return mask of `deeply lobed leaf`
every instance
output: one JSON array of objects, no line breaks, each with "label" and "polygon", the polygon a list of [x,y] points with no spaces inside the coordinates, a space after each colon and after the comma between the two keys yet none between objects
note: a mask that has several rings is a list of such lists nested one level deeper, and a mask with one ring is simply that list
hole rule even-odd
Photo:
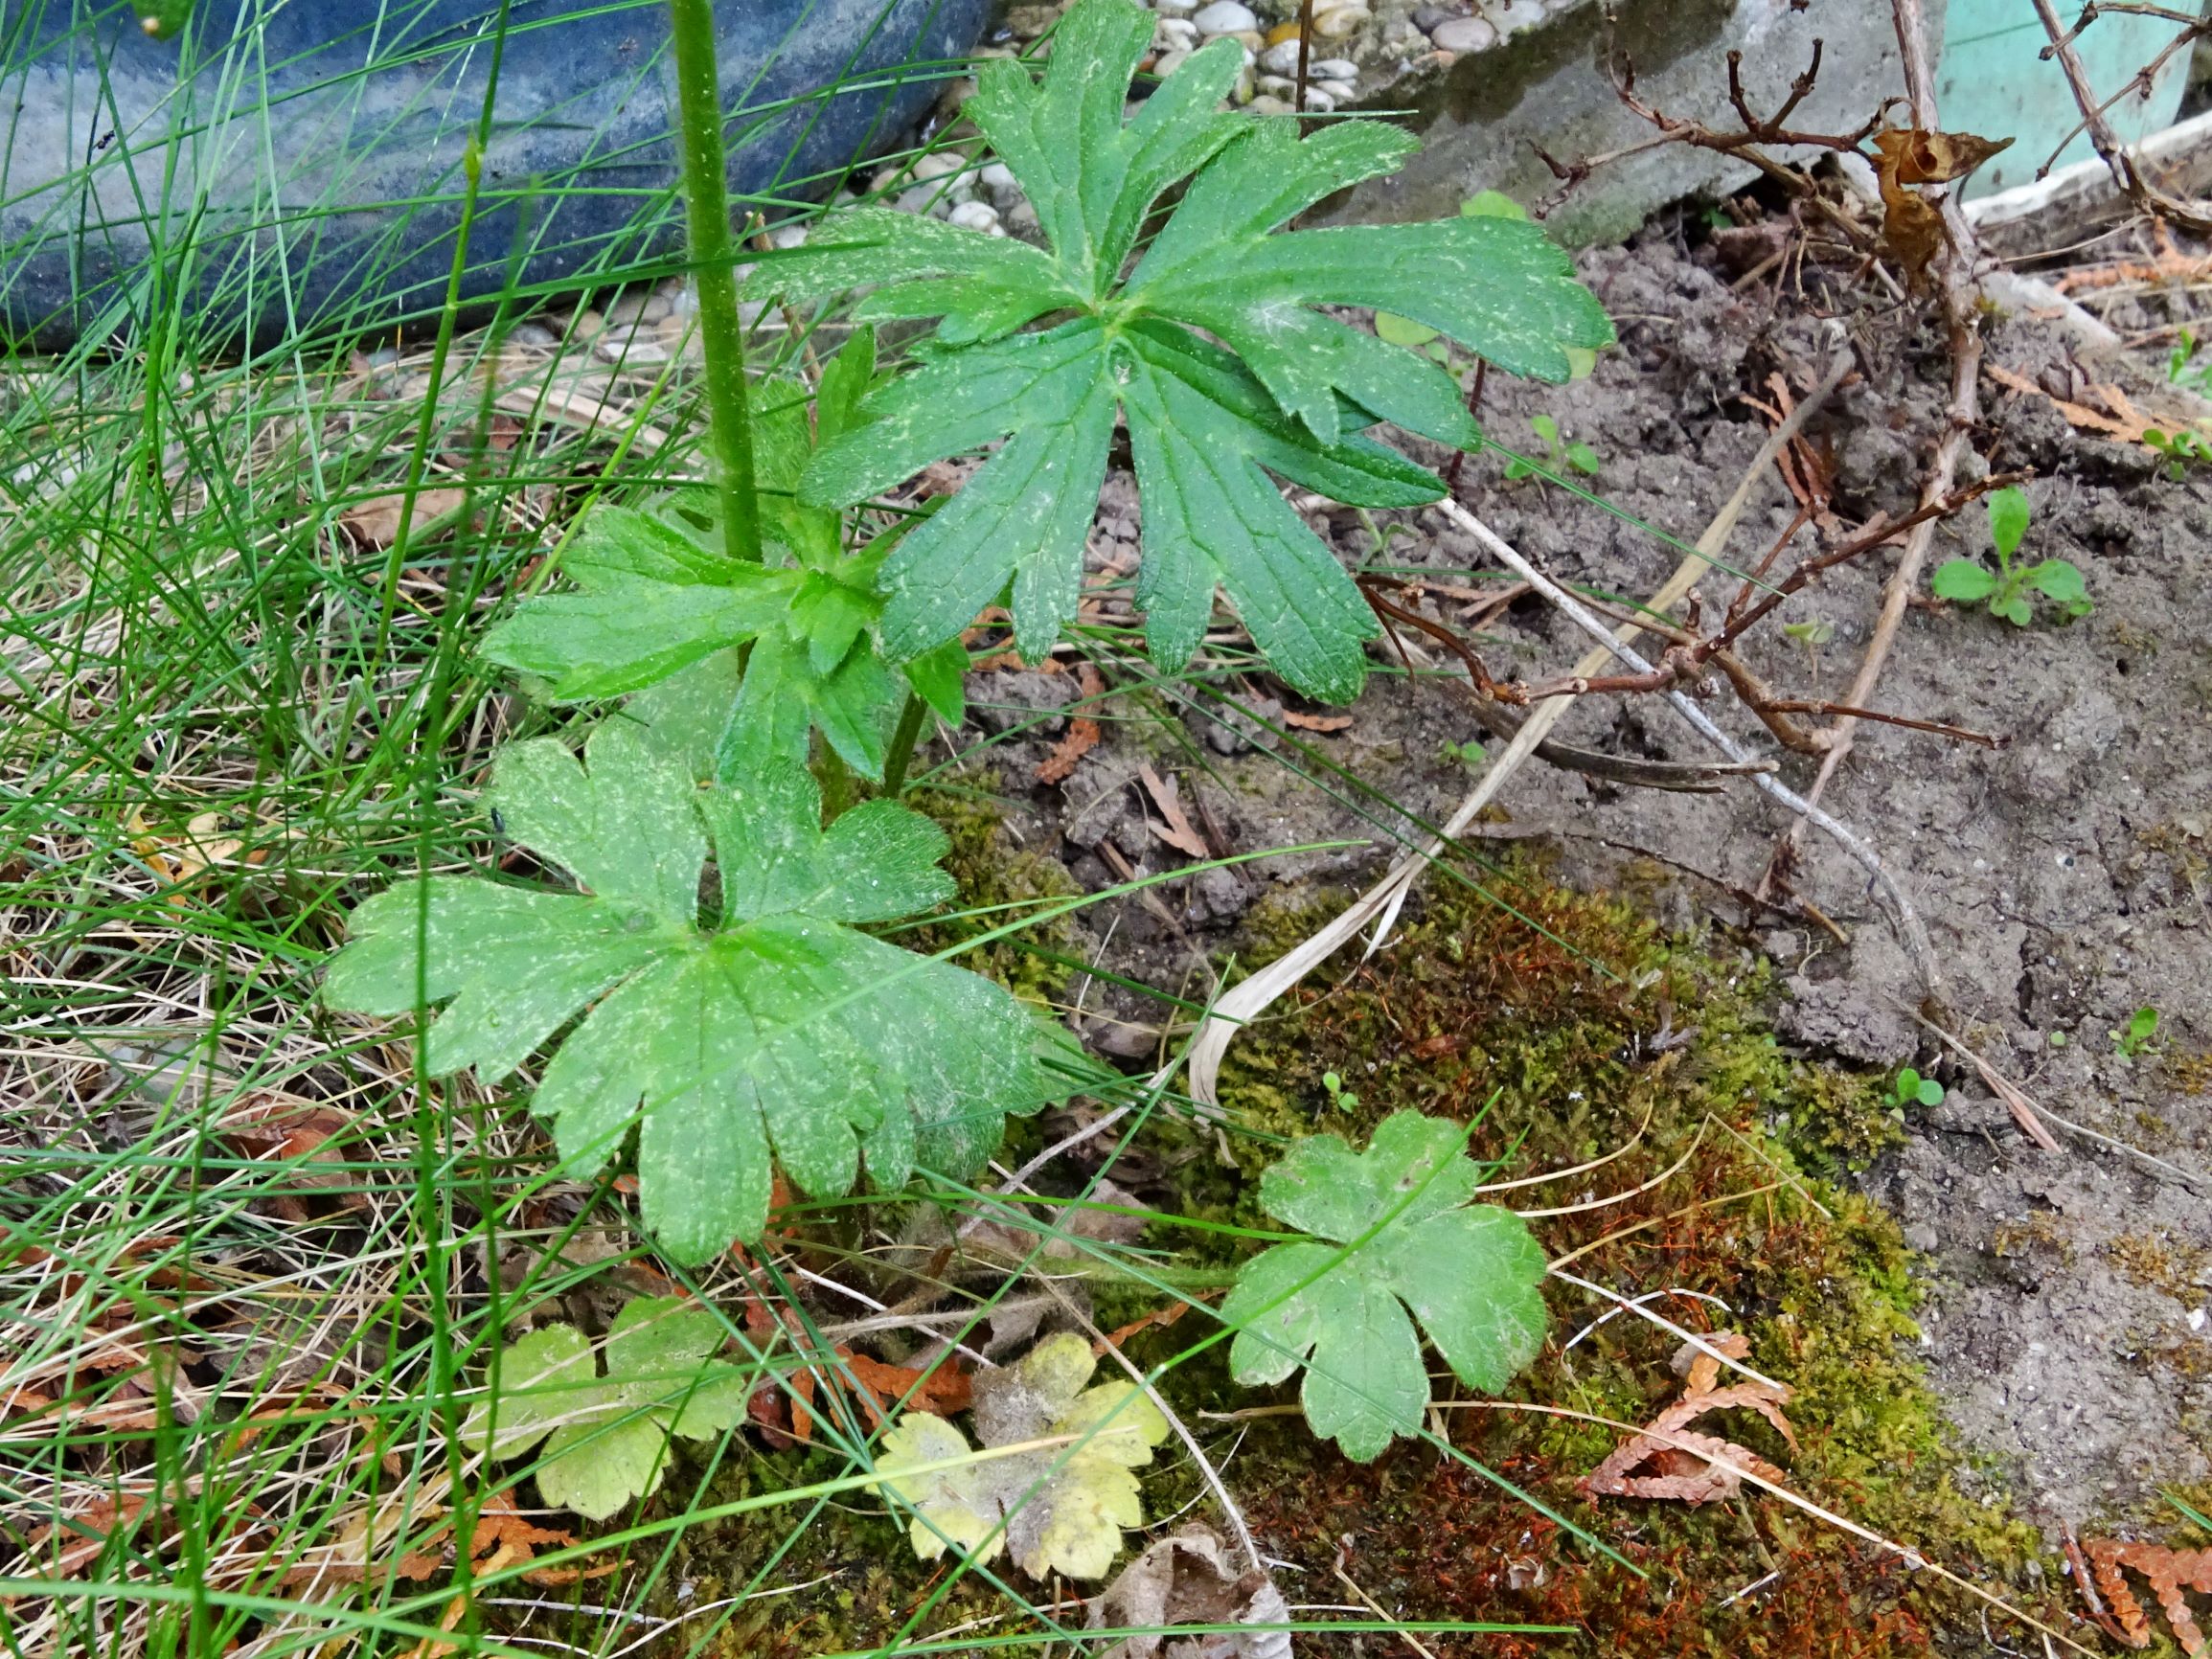
[{"label": "deeply lobed leaf", "polygon": [[[883,602],[875,590],[882,558],[901,533],[894,529],[857,552],[845,551],[843,514],[800,498],[800,483],[818,441],[833,439],[852,427],[875,372],[874,337],[863,329],[826,364],[810,423],[806,387],[794,381],[767,380],[759,388],[753,449],[770,562],[751,563],[721,551],[709,499],[675,498],[654,512],[602,505],[584,517],[568,546],[563,568],[578,589],[533,598],[489,634],[481,649],[488,659],[542,679],[553,701],[574,704],[652,690],[749,645],[746,671],[716,710],[716,767],[733,776],[808,759],[813,730],[855,771],[874,781],[882,777],[888,729],[910,689],[948,720],[961,718],[967,656],[955,638],[911,652],[903,675],[885,662],[874,638]],[[736,678],[700,672],[691,682],[702,695],[711,681]],[[671,711],[666,698],[654,700],[653,717]]]},{"label": "deeply lobed leaf", "polygon": [[597,1520],[657,1489],[664,1475],[670,1435],[703,1440],[743,1421],[752,1384],[746,1373],[710,1356],[722,1345],[723,1329],[710,1310],[677,1297],[634,1299],[616,1314],[605,1343],[605,1374],[600,1375],[588,1337],[572,1326],[552,1325],[531,1331],[502,1351],[495,1391],[473,1406],[459,1431],[463,1443],[503,1462],[543,1445],[536,1476],[543,1501]]},{"label": "deeply lobed leaf", "polygon": [[[1027,655],[1045,650],[1074,613],[1084,544],[1116,419],[1128,424],[1143,503],[1145,560],[1137,590],[1153,659],[1172,671],[1189,659],[1223,586],[1273,665],[1301,692],[1334,701],[1357,694],[1376,624],[1331,551],[1280,500],[1270,473],[1360,506],[1408,506],[1442,496],[1442,481],[1362,435],[1381,420],[1462,447],[1480,442],[1452,378],[1428,358],[1322,314],[1319,306],[1377,307],[1450,336],[1504,370],[1563,381],[1573,355],[1610,343],[1610,324],[1539,226],[1505,216],[1277,234],[1292,216],[1339,189],[1400,166],[1414,141],[1380,123],[1339,122],[1301,140],[1295,118],[1258,120],[1216,108],[1243,60],[1232,40],[1195,53],[1126,119],[1124,92],[1150,41],[1152,16],[1128,0],[1082,0],[1062,17],[1042,80],[1011,59],[987,62],[966,110],[1027,191],[1048,246],[1041,251],[904,214],[846,215],[787,259],[762,265],[752,290],[815,298],[872,284],[861,315],[942,318],[921,369],[869,397],[861,425],[825,446],[807,471],[801,494],[825,506],[860,501],[943,458],[1003,443],[962,492],[883,564],[885,648],[900,659],[949,640],[1004,592]],[[1185,196],[1125,279],[1142,229],[1166,192],[1189,178]]]},{"label": "deeply lobed leaf", "polygon": [[971,1558],[988,1561],[1009,1548],[1021,1570],[1039,1580],[1056,1572],[1078,1578],[1103,1578],[1120,1550],[1122,1530],[1143,1525],[1140,1489],[1132,1470],[1148,1464],[1169,1428],[1157,1407],[1131,1383],[1116,1380],[1086,1387],[1097,1363],[1082,1337],[1064,1331],[1043,1339],[1013,1367],[980,1374],[974,1380],[976,1431],[985,1448],[1070,1435],[1075,1443],[924,1473],[919,1466],[959,1458],[970,1450],[959,1429],[926,1413],[907,1413],[885,1433],[877,1465],[877,1489],[894,1492],[915,1511],[908,1535],[919,1557],[936,1560],[948,1543]]},{"label": "deeply lobed leaf", "polygon": [[1356,1154],[1334,1134],[1302,1140],[1262,1178],[1261,1204],[1271,1216],[1316,1239],[1272,1246],[1245,1265],[1220,1312],[1235,1329],[1230,1357],[1232,1374],[1242,1384],[1272,1384],[1305,1369],[1301,1397],[1309,1423],[1357,1461],[1371,1461],[1398,1435],[1417,1432],[1430,1396],[1414,1320],[1464,1383],[1495,1394],[1535,1355],[1547,1322],[1538,1285],[1547,1270],[1543,1254],[1512,1211],[1469,1203],[1481,1180],[1456,1125],[1403,1110],[1379,1124],[1366,1152]]},{"label": "deeply lobed leaf", "polygon": [[[1005,1111],[1031,1108],[1045,1096],[1031,1020],[1000,987],[855,931],[855,924],[909,915],[948,898],[942,830],[891,802],[868,803],[822,830],[818,788],[802,767],[773,764],[703,795],[681,765],[630,723],[608,722],[589,737],[582,764],[557,739],[536,739],[504,751],[490,797],[517,840],[571,873],[585,891],[566,895],[441,876],[376,896],[353,913],[352,941],[331,963],[323,992],[330,1007],[389,1016],[445,1002],[424,1039],[433,1076],[474,1065],[489,1082],[504,1077],[573,1017],[584,1014],[546,1065],[532,1106],[552,1121],[563,1161],[588,1171],[616,1152],[634,1125],[644,1216],[670,1256],[694,1262],[764,1228],[773,1163],[819,1197],[849,1192],[863,1163],[879,1190],[901,1188],[917,1166],[970,1175],[1000,1141]],[[720,915],[701,920],[698,884],[711,838],[720,877]]]}]

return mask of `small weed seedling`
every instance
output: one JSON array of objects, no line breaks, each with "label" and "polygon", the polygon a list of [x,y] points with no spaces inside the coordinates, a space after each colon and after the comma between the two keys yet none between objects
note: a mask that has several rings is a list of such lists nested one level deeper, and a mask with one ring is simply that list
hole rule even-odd
[{"label": "small weed seedling", "polygon": [[1899,1109],[1916,1105],[1932,1107],[1942,1102],[1945,1092],[1943,1086],[1933,1079],[1925,1077],[1912,1067],[1908,1066],[1900,1069],[1894,1079],[1886,1104]]},{"label": "small weed seedling", "polygon": [[2132,1062],[2146,1053],[2156,1032],[2161,1017],[2155,1008],[2147,1006],[2139,1009],[2132,1014],[2124,1029],[2109,1032],[2119,1058]]},{"label": "small weed seedling", "polygon": [[[1549,415],[1540,414],[1531,417],[1530,425],[1544,444],[1551,470],[1557,472],[1569,467],[1593,476],[1601,470],[1604,461],[1597,451],[1586,443],[1562,441],[1557,421]],[[1512,481],[1536,475],[1538,465],[1516,457],[1509,462],[1504,474],[1505,480]]]},{"label": "small weed seedling", "polygon": [[1359,1095],[1344,1089],[1342,1077],[1334,1071],[1324,1072],[1321,1081],[1334,1108],[1339,1110],[1352,1110],[1357,1108],[1359,1102]]},{"label": "small weed seedling", "polygon": [[2093,609],[2079,569],[2068,560],[2050,559],[2016,568],[2012,559],[2028,527],[2031,509],[2026,495],[2015,487],[1993,491],[1987,504],[1990,528],[2000,569],[1995,575],[1975,559],[1953,559],[1937,568],[1930,585],[1936,598],[1970,604],[1986,601],[1990,613],[2020,626],[2028,625],[2033,614],[2032,589],[2061,605],[2067,621],[2086,615]]},{"label": "small weed seedling", "polygon": [[2195,431],[2183,429],[2170,434],[2158,428],[2147,428],[2143,436],[2143,442],[2167,459],[2166,472],[2171,481],[2179,482],[2185,477],[2190,464],[2212,461],[2212,442]]}]

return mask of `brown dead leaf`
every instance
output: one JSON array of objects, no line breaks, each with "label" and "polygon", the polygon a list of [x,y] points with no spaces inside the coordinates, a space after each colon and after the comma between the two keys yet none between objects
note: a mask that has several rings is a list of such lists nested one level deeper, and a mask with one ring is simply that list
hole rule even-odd
[{"label": "brown dead leaf", "polygon": [[[369,498],[347,509],[338,519],[361,546],[369,550],[388,549],[399,536],[408,495],[403,489]],[[467,491],[452,487],[417,489],[409,534],[418,534],[434,521],[461,511],[467,500]]]},{"label": "brown dead leaf", "polygon": [[2011,143],[2011,138],[1994,143],[1972,134],[1892,128],[1875,134],[1878,183],[1884,209],[1883,237],[1916,288],[1925,284],[1929,264],[1942,245],[1944,231],[1937,206],[1907,186],[1944,183],[1956,178]]},{"label": "brown dead leaf", "polygon": [[[1098,722],[1086,716],[1079,716],[1071,719],[1067,733],[1038,769],[1037,778],[1039,783],[1060,784],[1071,776],[1082,757],[1098,744],[1102,735]],[[1089,699],[1104,695],[1104,682],[1095,666],[1085,661],[1078,670],[1079,685],[1084,698]]]},{"label": "brown dead leaf", "polygon": [[[148,823],[143,808],[135,807],[125,816],[125,827],[132,838],[132,848],[162,881],[180,890],[211,869],[263,866],[270,856],[269,836],[278,827],[239,813],[211,810],[195,814],[179,830],[156,830]],[[181,890],[168,897],[171,906],[181,907],[188,901]]]},{"label": "brown dead leaf", "polygon": [[2112,413],[2103,413],[2077,402],[2056,398],[2036,382],[2002,366],[1985,363],[1983,371],[1998,383],[2019,393],[2037,396],[2051,401],[2076,429],[2099,432],[2125,442],[2139,443],[2155,423],[2136,410],[2125,392],[2113,384],[2094,383],[2089,388]]},{"label": "brown dead leaf", "polygon": [[1127,1340],[1145,1329],[1154,1328],[1165,1329],[1174,1325],[1187,1312],[1191,1305],[1183,1302],[1177,1302],[1134,1319],[1106,1334],[1103,1341],[1094,1341],[1092,1347],[1094,1354],[1102,1355],[1108,1346],[1119,1351]]},{"label": "brown dead leaf", "polygon": [[[838,1365],[797,1370],[783,1384],[787,1402],[771,1387],[759,1389],[748,1403],[750,1418],[779,1448],[790,1443],[810,1443],[814,1420],[822,1409],[817,1403],[817,1388],[825,1385],[856,1404],[871,1427],[879,1426],[895,1404],[942,1417],[968,1407],[970,1401],[969,1376],[947,1361],[928,1372],[889,1364],[840,1344],[832,1351]],[[748,1306],[748,1326],[753,1325],[752,1307]]]},{"label": "brown dead leaf", "polygon": [[[1774,1425],[1794,1451],[1794,1431],[1781,1409],[1792,1396],[1790,1389],[1753,1381],[1718,1389],[1719,1361],[1694,1345],[1685,1344],[1675,1357],[1676,1370],[1687,1373],[1683,1396],[1578,1483],[1585,1494],[1673,1500],[1694,1505],[1732,1498],[1741,1489],[1740,1468],[1779,1484],[1787,1479],[1784,1472],[1744,1447],[1716,1437],[1690,1432],[1686,1425],[1711,1411],[1735,1408],[1753,1409]],[[1744,1358],[1750,1347],[1742,1333],[1725,1333],[1706,1339],[1709,1347],[1731,1358]],[[1715,1460],[1725,1458],[1734,1468],[1720,1467]]]},{"label": "brown dead leaf", "polygon": [[1151,823],[1152,831],[1166,845],[1194,858],[1204,859],[1210,854],[1207,844],[1190,823],[1180,804],[1176,783],[1173,777],[1162,778],[1149,763],[1140,767],[1139,779],[1163,821]]},{"label": "brown dead leaf", "polygon": [[[344,1163],[346,1154],[332,1143],[353,1127],[353,1119],[336,1108],[320,1103],[269,1102],[243,1107],[218,1126],[224,1138],[246,1157],[305,1165]],[[258,1201],[280,1219],[298,1224],[314,1218],[316,1212],[309,1201],[334,1201],[343,1209],[363,1213],[372,1207],[370,1197],[353,1176],[342,1170],[318,1170],[302,1167],[287,1173],[285,1186],[267,1190]]]},{"label": "brown dead leaf", "polygon": [[[1257,1567],[1239,1575],[1231,1553],[1209,1528],[1194,1522],[1147,1547],[1087,1607],[1084,1625],[1089,1629],[1132,1628],[1150,1633],[1127,1637],[1099,1654],[1101,1659],[1291,1659],[1290,1634],[1283,1628],[1238,1630],[1238,1625],[1279,1626],[1289,1624],[1289,1605],[1265,1570]],[[1165,1630],[1181,1625],[1201,1627],[1187,1637],[1170,1637]]]},{"label": "brown dead leaf", "polygon": [[2135,1649],[2150,1647],[2152,1628],[2149,1617],[2125,1578],[2123,1569],[2133,1570],[2147,1578],[2182,1650],[2193,1659],[2203,1659],[2212,1649],[2195,1620],[2184,1594],[2186,1588],[2212,1595],[2212,1550],[2179,1551],[2153,1544],[2108,1539],[2084,1539],[2096,1589],[2101,1590],[2117,1622],[2121,1638]]},{"label": "brown dead leaf", "polygon": [[1285,724],[1292,728],[1319,733],[1336,733],[1350,728],[1354,722],[1354,716],[1347,715],[1323,716],[1288,709],[1282,716]]},{"label": "brown dead leaf", "polygon": [[27,1540],[27,1555],[34,1555],[51,1541],[60,1545],[55,1556],[38,1563],[40,1575],[63,1579],[74,1579],[102,1555],[113,1531],[133,1526],[148,1509],[148,1498],[125,1493],[120,1499],[101,1498],[76,1513],[34,1530]]},{"label": "brown dead leaf", "polygon": [[1883,170],[1893,171],[1900,183],[1910,185],[1942,184],[1956,179],[2015,142],[2011,136],[1993,141],[1966,132],[1950,133],[1891,128],[1876,133],[1874,140]]}]

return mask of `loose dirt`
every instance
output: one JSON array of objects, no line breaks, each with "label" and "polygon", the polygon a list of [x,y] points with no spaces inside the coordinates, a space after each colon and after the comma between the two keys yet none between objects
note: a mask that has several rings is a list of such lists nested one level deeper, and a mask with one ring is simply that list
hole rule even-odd
[{"label": "loose dirt", "polygon": [[[1815,834],[1774,908],[1748,902],[1790,822],[1745,784],[1708,795],[1626,789],[1533,764],[1505,790],[1498,834],[1540,840],[1568,884],[1621,893],[1676,930],[1713,929],[1774,962],[1777,1028],[1805,1054],[1883,1073],[1911,1062],[1950,1087],[1859,1179],[1900,1217],[1925,1281],[1923,1358],[1961,1434],[2034,1518],[2092,1528],[2149,1511],[2156,1486],[2212,1478],[2212,474],[2173,479],[2149,449],[2073,429],[2053,400],[1989,380],[1966,476],[2028,467],[2034,513],[2020,557],[2071,559],[2096,608],[2069,625],[2049,606],[2026,628],[1959,606],[1913,605],[1874,702],[1879,709],[2000,736],[1995,752],[1894,727],[1864,725],[1825,804],[1874,844],[1927,919],[1951,1031],[2055,1113],[2144,1157],[2072,1133],[2039,1151],[1973,1074],[1914,1021],[1915,973],[1862,871]],[[1541,453],[1528,418],[1543,412],[1603,459],[1588,485],[1617,514],[1536,479],[1507,482],[1495,454],[1468,461],[1457,492],[1468,508],[1556,578],[1625,597],[1656,589],[1680,556],[1620,513],[1693,541],[1763,444],[1777,373],[1801,397],[1844,329],[1859,373],[1809,425],[1843,525],[1910,510],[1941,425],[1948,360],[1924,308],[1818,272],[1745,282],[1672,224],[1580,261],[1621,333],[1590,376],[1562,389],[1489,379],[1482,419],[1500,443]],[[1198,1002],[1225,956],[1326,890],[1353,891],[1416,832],[1398,812],[1438,822],[1470,788],[1468,690],[1430,642],[1431,676],[1376,675],[1343,731],[1292,730],[1311,760],[1241,718],[1184,707],[1125,673],[1104,714],[1103,739],[1061,785],[1024,786],[1065,731],[1076,677],[1012,666],[976,678],[977,722],[997,733],[1009,843],[1060,860],[1086,889],[1186,866],[1137,770],[1174,771],[1189,818],[1223,851],[1353,841],[1185,878],[1086,915],[1086,959]],[[1836,572],[1791,601],[1745,653],[1768,682],[1796,695],[1841,698],[1868,638],[1894,547]],[[1312,519],[1351,561],[1433,576],[1429,614],[1460,629],[1508,584],[1437,511],[1368,517],[1317,506]],[[2161,340],[2104,361],[2078,362],[2057,328],[2030,316],[1989,317],[1990,362],[2078,402],[2115,381],[2140,405],[2172,408]],[[1567,713],[1559,739],[1609,753],[1680,761],[1707,758],[1698,739],[1657,699],[1591,696]],[[1584,640],[1525,597],[1472,638],[1494,674],[1537,677],[1565,670]],[[1082,985],[1092,1042],[1135,1063],[1159,1052],[1173,1009],[1100,978]],[[1771,466],[1722,557],[1741,569],[1789,525],[1795,504]],[[1091,548],[1100,572],[1135,568],[1134,491],[1115,479]],[[1803,791],[1816,762],[1778,751],[1724,693],[1707,707]],[[1940,529],[1928,563],[1990,553],[1978,505]],[[1216,689],[1279,718],[1283,688],[1228,663]],[[2131,1055],[2116,1035],[2143,1007],[2158,1012],[2155,1035]],[[1736,587],[1718,572],[1701,585],[1709,618]],[[2123,329],[2158,323],[2155,295],[2115,319]]]}]

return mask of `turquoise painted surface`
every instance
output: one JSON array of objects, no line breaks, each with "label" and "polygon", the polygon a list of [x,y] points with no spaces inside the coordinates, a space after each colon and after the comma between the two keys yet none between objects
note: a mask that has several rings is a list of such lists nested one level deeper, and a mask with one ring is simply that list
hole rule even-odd
[{"label": "turquoise painted surface", "polygon": [[[1970,198],[2028,182],[2081,118],[2059,65],[2038,59],[2047,38],[2030,0],[1950,0],[1937,87],[1943,126],[1994,138],[2014,135],[2014,146],[1982,167],[1965,188]],[[2105,12],[2075,42],[2100,101],[2117,92],[2177,34],[2178,25],[2157,19]],[[2132,141],[2172,123],[2184,89],[2190,53],[2185,49],[2174,55],[2155,79],[2148,99],[2130,91],[2106,112],[2122,141]],[[2095,152],[2085,135],[2068,141],[2056,165],[2087,159]],[[2058,13],[2070,26],[2080,12],[2077,0],[2059,0]],[[2203,0],[2163,0],[2168,10],[2195,11]]]}]

